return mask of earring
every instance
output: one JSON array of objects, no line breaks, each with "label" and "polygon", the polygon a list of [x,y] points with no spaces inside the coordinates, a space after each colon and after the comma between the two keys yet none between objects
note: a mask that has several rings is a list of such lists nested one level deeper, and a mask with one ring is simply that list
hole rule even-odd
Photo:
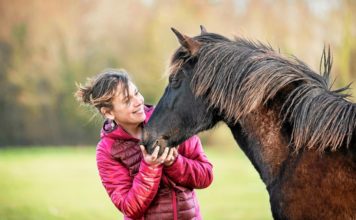
[{"label": "earring", "polygon": [[111,121],[110,125],[112,130],[114,130],[115,129],[117,125],[115,121],[116,120],[111,120]]},{"label": "earring", "polygon": [[116,120],[111,119],[107,119],[104,124],[104,125],[103,129],[107,132],[110,132],[116,129],[117,125],[118,124],[114,121]]}]

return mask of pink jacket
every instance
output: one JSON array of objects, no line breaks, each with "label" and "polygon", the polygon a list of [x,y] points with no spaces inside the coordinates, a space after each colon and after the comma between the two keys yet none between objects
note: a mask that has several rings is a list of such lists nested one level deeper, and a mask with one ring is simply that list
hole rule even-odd
[{"label": "pink jacket", "polygon": [[[125,219],[201,219],[199,207],[193,188],[204,188],[209,186],[213,179],[212,170],[212,166],[205,155],[198,137],[194,136],[182,143],[178,148],[179,156],[171,166],[167,167],[161,165],[155,168],[148,165],[142,159],[142,153],[139,147],[139,140],[131,136],[119,126],[112,131],[108,132],[103,129],[101,133],[101,139],[97,146],[97,151],[96,155],[99,174],[103,184],[114,205],[125,215]],[[153,112],[153,107],[145,107],[146,117],[145,124]]]}]

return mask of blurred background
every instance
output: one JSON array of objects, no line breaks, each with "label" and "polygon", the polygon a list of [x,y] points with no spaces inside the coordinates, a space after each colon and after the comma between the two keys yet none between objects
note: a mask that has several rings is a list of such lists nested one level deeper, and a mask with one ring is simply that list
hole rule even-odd
[{"label": "blurred background", "polygon": [[[104,0],[63,0],[59,1],[29,0],[0,1],[0,198],[0,219],[116,219],[120,216],[105,193],[97,174],[95,162],[95,146],[98,140],[102,119],[94,110],[78,104],[73,96],[76,89],[75,82],[84,83],[86,79],[106,68],[122,68],[128,71],[149,104],[156,104],[168,81],[164,74],[168,60],[179,44],[169,27],[174,27],[183,33],[192,36],[200,34],[199,24],[203,24],[209,32],[215,32],[231,38],[237,36],[267,43],[284,54],[297,56],[317,72],[323,47],[330,45],[333,55],[334,64],[332,70],[333,88],[344,86],[356,80],[356,2],[351,0],[196,0]],[[215,166],[215,179],[212,186],[198,192],[204,219],[271,219],[267,193],[257,173],[239,150],[230,133],[223,124],[212,130],[201,134],[208,156]],[[356,88],[353,84],[349,93],[356,96]],[[355,97],[349,99],[355,103]]]}]

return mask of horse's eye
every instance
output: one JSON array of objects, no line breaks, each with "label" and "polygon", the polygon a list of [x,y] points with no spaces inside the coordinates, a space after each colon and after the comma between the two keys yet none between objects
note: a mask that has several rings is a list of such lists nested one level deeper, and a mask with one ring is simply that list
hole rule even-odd
[{"label": "horse's eye", "polygon": [[173,88],[177,88],[181,85],[180,84],[181,81],[177,79],[172,79],[170,83],[171,87]]}]

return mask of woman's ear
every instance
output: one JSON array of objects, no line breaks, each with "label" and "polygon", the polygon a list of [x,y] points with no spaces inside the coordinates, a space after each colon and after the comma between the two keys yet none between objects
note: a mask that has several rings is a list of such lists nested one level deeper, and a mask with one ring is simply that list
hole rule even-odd
[{"label": "woman's ear", "polygon": [[100,110],[101,114],[107,119],[114,120],[114,115],[112,114],[112,110],[109,108],[105,107],[101,107]]}]

